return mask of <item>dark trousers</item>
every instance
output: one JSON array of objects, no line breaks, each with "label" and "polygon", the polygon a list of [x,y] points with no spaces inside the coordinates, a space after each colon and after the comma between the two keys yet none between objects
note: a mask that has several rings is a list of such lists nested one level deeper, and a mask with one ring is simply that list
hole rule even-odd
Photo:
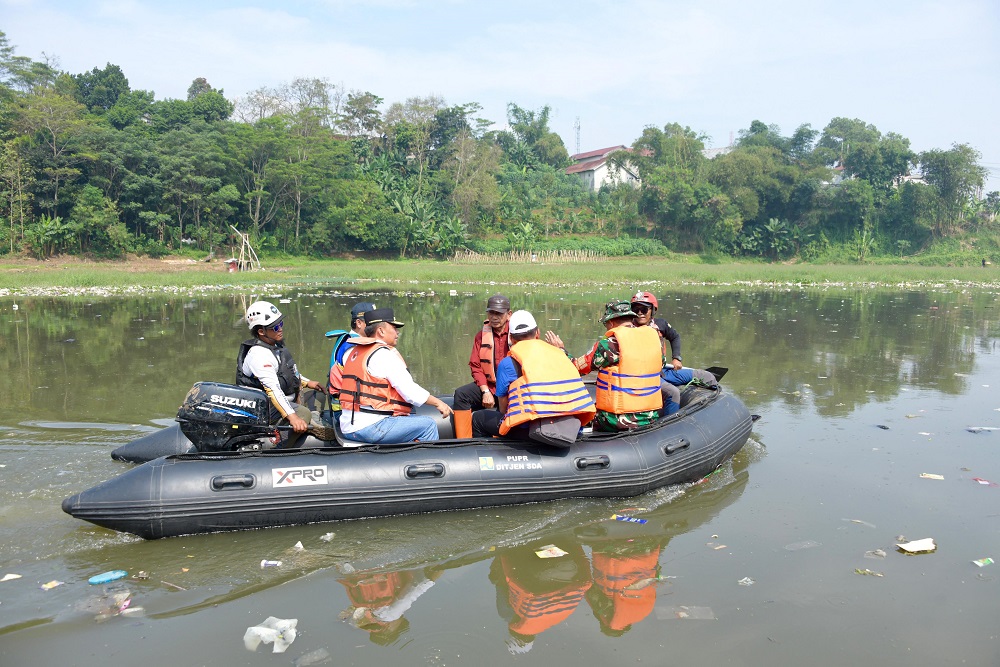
[{"label": "dark trousers", "polygon": [[[504,415],[497,410],[487,409],[483,409],[473,413],[472,425],[474,437],[490,437],[499,436],[499,427],[503,420]],[[528,439],[528,425],[521,425],[510,430],[505,437],[516,439]]]},{"label": "dark trousers", "polygon": [[499,435],[499,428],[504,415],[497,410],[485,409],[481,409],[473,413],[472,419],[473,437],[490,437]]},{"label": "dark trousers", "polygon": [[482,398],[483,395],[481,389],[474,382],[461,386],[455,390],[453,400],[453,410],[465,410],[478,411],[483,409]]}]

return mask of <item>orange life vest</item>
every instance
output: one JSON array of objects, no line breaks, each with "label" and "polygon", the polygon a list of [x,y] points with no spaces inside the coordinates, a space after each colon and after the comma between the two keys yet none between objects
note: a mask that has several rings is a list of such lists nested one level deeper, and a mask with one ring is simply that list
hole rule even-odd
[{"label": "orange life vest", "polygon": [[496,382],[494,356],[495,352],[494,345],[494,335],[488,319],[483,324],[480,348],[480,365],[483,372],[487,379],[490,386],[495,387]]},{"label": "orange life vest", "polygon": [[612,630],[623,630],[647,617],[654,607],[656,598],[656,589],[655,582],[642,582],[656,576],[660,551],[658,547],[648,553],[625,556],[614,556],[596,551],[592,552],[592,558],[594,581],[603,595],[612,602],[611,617],[604,620]]},{"label": "orange life vest", "polygon": [[572,415],[577,417],[583,425],[589,424],[596,413],[594,404],[576,368],[561,350],[540,339],[520,341],[511,348],[510,355],[520,366],[522,375],[510,384],[507,410],[498,432],[504,436],[512,428],[540,418]]},{"label": "orange life vest", "polygon": [[402,592],[412,584],[414,577],[413,572],[389,572],[367,574],[363,578],[347,579],[340,580],[347,590],[348,596],[355,607],[365,607],[378,608],[387,606],[397,601],[400,597]]},{"label": "orange life vest", "polygon": [[537,635],[565,620],[573,613],[593,583],[589,581],[579,582],[569,582],[567,586],[554,591],[534,593],[521,586],[516,580],[506,559],[503,559],[503,569],[508,588],[508,601],[516,617],[509,622],[510,629],[522,635]]},{"label": "orange life vest", "polygon": [[345,358],[341,385],[340,400],[342,411],[358,411],[396,416],[402,416],[411,413],[412,407],[385,379],[372,375],[368,369],[368,362],[372,354],[381,348],[387,348],[402,361],[398,351],[378,339],[360,337],[354,339],[354,345]]},{"label": "orange life vest", "polygon": [[614,414],[625,414],[662,409],[662,400],[660,389],[660,373],[662,366],[661,346],[655,329],[646,326],[638,327],[619,326],[608,331],[604,336],[618,340],[620,359],[618,365],[599,369],[596,384],[596,401],[598,410]]}]

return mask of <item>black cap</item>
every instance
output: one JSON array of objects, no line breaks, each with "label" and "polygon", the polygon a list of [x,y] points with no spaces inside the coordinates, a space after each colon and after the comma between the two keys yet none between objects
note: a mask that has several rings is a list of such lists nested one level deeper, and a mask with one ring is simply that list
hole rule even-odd
[{"label": "black cap", "polygon": [[405,324],[395,321],[393,308],[379,308],[364,313],[364,318],[366,325],[375,324],[385,322],[389,323],[396,327],[401,327]]},{"label": "black cap", "polygon": [[501,294],[497,294],[490,297],[487,304],[487,311],[503,313],[510,311],[510,303],[508,298]]},{"label": "black cap", "polygon": [[376,308],[375,304],[370,302],[359,302],[354,305],[351,310],[352,321],[361,317],[364,313],[375,310]]}]

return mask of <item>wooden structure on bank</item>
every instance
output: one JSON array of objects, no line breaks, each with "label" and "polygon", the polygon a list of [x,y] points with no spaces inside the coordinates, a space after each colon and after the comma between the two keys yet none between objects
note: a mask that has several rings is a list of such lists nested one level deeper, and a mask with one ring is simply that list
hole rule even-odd
[{"label": "wooden structure on bank", "polygon": [[249,234],[241,232],[234,226],[230,225],[231,229],[240,239],[240,248],[238,254],[234,252],[229,260],[225,260],[230,272],[253,270],[258,270],[262,268],[260,261],[249,239]]}]

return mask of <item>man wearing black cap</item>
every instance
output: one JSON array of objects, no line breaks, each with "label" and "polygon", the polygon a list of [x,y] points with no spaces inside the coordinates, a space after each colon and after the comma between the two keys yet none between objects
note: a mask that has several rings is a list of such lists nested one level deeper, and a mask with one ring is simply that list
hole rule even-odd
[{"label": "man wearing black cap", "polygon": [[500,362],[509,354],[508,323],[511,316],[509,299],[500,293],[489,297],[487,304],[487,319],[483,323],[482,330],[476,334],[469,362],[473,382],[457,388],[453,394],[455,438],[469,438],[473,436],[472,419],[472,412],[486,408],[493,408],[496,404],[496,370]]},{"label": "man wearing black cap", "polygon": [[396,345],[403,323],[396,321],[392,308],[379,308],[364,313],[365,328],[364,336],[353,339],[353,345],[345,358],[340,398],[341,407],[340,426],[345,438],[352,441],[364,443],[385,444],[435,440],[439,438],[436,422],[431,417],[411,415],[412,407],[429,403],[446,418],[451,415],[450,407],[414,382]]}]

